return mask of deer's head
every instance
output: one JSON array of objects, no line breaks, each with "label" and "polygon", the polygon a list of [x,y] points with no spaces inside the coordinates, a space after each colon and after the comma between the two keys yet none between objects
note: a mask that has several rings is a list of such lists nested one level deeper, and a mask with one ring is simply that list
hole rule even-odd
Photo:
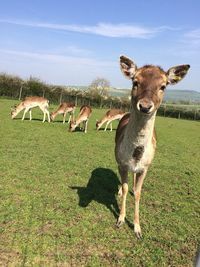
[{"label": "deer's head", "polygon": [[98,131],[100,128],[100,121],[96,120],[96,130]]},{"label": "deer's head", "polygon": [[51,112],[50,117],[51,121],[54,121],[55,117],[55,112]]},{"label": "deer's head", "polygon": [[76,122],[77,121],[74,120],[70,121],[69,128],[70,133],[71,132],[75,131],[75,130],[77,126]]},{"label": "deer's head", "polygon": [[134,109],[141,114],[145,115],[149,115],[154,113],[159,107],[162,101],[164,94],[165,89],[168,84],[175,84],[184,78],[191,65],[181,65],[175,66],[171,68],[166,72],[161,68],[157,66],[151,65],[146,65],[140,68],[137,68],[136,64],[130,59],[124,56],[120,56],[120,66],[122,71],[126,78],[131,79],[133,83],[132,92],[132,105]]},{"label": "deer's head", "polygon": [[17,109],[17,105],[13,105],[15,106],[11,107],[11,118],[14,119],[15,118],[17,114],[17,110],[15,109]]}]

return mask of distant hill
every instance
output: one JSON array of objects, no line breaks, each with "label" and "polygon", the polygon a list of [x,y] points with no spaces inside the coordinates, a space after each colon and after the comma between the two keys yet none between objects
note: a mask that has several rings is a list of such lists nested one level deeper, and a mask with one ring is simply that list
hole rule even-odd
[{"label": "distant hill", "polygon": [[[200,92],[189,90],[175,90],[169,89],[165,91],[164,101],[169,102],[174,102],[187,101],[193,103],[200,103]],[[111,95],[116,96],[122,97],[123,96],[130,95],[130,90],[128,89],[118,89],[112,88],[111,91]]]},{"label": "distant hill", "polygon": [[173,102],[183,101],[196,102],[200,103],[200,92],[188,90],[166,90],[166,92],[164,100],[168,102],[170,102],[175,101]]}]

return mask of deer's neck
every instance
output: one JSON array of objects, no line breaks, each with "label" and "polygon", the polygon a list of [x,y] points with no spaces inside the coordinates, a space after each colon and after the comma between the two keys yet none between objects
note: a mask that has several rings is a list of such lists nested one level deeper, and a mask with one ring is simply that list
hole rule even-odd
[{"label": "deer's neck", "polygon": [[20,112],[25,108],[23,102],[19,104],[16,109],[17,114]]},{"label": "deer's neck", "polygon": [[107,117],[102,118],[99,122],[99,127],[100,127],[107,121],[108,121]]},{"label": "deer's neck", "polygon": [[150,116],[141,114],[137,111],[136,111],[132,108],[130,116],[129,122],[126,129],[125,136],[124,140],[127,140],[129,144],[132,144],[133,146],[146,145],[152,140],[153,133],[155,121],[156,112]]},{"label": "deer's neck", "polygon": [[86,116],[81,115],[81,116],[78,117],[76,121],[76,125],[78,125],[85,120],[86,120]]}]

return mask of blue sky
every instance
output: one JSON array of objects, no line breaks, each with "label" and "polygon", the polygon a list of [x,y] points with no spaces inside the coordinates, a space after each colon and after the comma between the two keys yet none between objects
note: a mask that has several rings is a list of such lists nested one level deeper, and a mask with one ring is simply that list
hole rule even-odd
[{"label": "blue sky", "polygon": [[131,83],[122,76],[119,67],[119,56],[123,54],[132,58],[139,67],[145,64],[154,64],[159,65],[167,71],[170,67],[180,64],[190,64],[191,68],[185,79],[172,88],[200,91],[199,79],[200,71],[200,20],[199,16],[200,6],[200,1],[172,0],[165,1],[153,0],[145,1],[123,0],[81,0],[65,1],[60,0],[54,1],[48,0],[10,0],[0,1],[0,72],[5,72],[27,78],[31,75],[39,78],[48,83],[67,85],[88,85],[97,77],[103,77],[109,80],[112,86],[120,88],[131,88]]}]

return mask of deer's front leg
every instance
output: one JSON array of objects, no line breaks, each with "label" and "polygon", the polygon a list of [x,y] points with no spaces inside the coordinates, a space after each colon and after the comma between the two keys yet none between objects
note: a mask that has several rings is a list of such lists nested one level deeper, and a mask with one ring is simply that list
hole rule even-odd
[{"label": "deer's front leg", "polygon": [[50,122],[50,115],[48,110],[46,108],[46,112],[48,119],[49,124]]},{"label": "deer's front leg", "polygon": [[104,127],[104,131],[106,131],[109,124],[109,120],[106,124],[105,129]]},{"label": "deer's front leg", "polygon": [[122,196],[122,201],[121,206],[120,213],[117,223],[117,227],[119,227],[124,223],[126,214],[126,199],[128,191],[128,171],[125,169],[119,167],[119,172],[121,177],[122,185],[120,189],[119,190],[120,193],[117,194],[120,194],[121,192]]},{"label": "deer's front leg", "polygon": [[134,223],[134,231],[137,237],[137,238],[141,238],[141,230],[139,218],[139,204],[140,200],[141,192],[142,187],[145,176],[146,176],[147,170],[146,170],[141,173],[134,174],[134,184],[133,188],[135,199],[135,206]]},{"label": "deer's front leg", "polygon": [[25,116],[29,109],[30,108],[25,108],[22,119],[23,121],[25,118]]}]

